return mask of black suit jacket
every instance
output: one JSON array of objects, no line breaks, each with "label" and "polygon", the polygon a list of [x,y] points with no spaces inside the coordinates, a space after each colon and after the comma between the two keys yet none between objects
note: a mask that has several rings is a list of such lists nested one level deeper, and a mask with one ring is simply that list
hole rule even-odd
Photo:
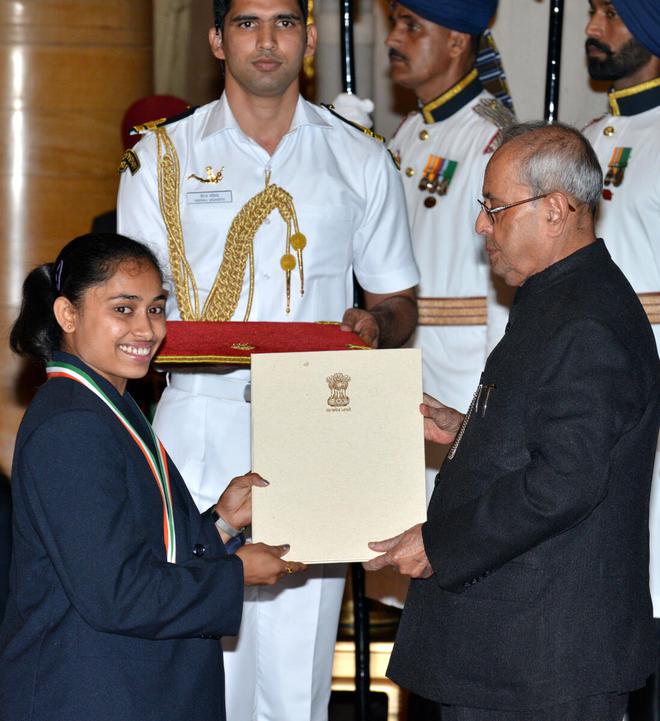
[{"label": "black suit jacket", "polygon": [[660,410],[659,361],[650,325],[632,289],[600,240],[532,277],[518,290],[505,336],[487,360],[481,384],[455,455],[442,465],[423,529],[424,545],[435,575],[411,584],[388,674],[397,682],[423,696],[461,706],[526,710],[608,691],[625,691],[641,685],[654,667],[652,612],[648,586],[648,504]]},{"label": "black suit jacket", "polygon": [[[176,564],[167,563],[163,538],[163,509],[159,490],[139,447],[105,404],[79,383],[65,378],[49,379],[29,406],[18,433],[13,467],[14,537],[10,596],[0,634],[0,717],[5,721],[217,721],[224,718],[224,687],[220,635],[237,633],[240,621],[243,595],[242,565],[238,557],[227,554],[211,519],[200,515],[173,463],[169,461],[177,547]],[[73,356],[58,354],[57,358],[81,367],[100,384],[148,444],[152,444],[148,429],[130,401]]]}]

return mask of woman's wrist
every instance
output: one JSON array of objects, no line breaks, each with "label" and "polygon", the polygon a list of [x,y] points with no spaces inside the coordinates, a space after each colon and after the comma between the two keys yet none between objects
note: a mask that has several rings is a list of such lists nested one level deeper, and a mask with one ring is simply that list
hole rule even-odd
[{"label": "woman's wrist", "polygon": [[234,538],[244,531],[246,528],[237,529],[224,519],[222,515],[219,513],[218,504],[212,506],[210,510],[216,528],[220,534],[224,541],[226,535],[227,539]]}]

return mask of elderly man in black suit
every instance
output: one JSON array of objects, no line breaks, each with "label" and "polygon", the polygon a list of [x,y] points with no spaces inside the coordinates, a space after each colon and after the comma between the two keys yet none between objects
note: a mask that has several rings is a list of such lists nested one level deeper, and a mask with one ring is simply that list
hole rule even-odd
[{"label": "elderly man in black suit", "polygon": [[603,182],[599,163],[589,143],[573,128],[536,123],[513,126],[487,166],[477,224],[495,273],[517,289],[505,336],[489,357],[468,412],[464,416],[428,397],[422,407],[429,438],[454,443],[437,477],[427,521],[394,538],[372,544],[382,554],[365,566],[371,570],[390,564],[413,578],[388,672],[395,682],[443,704],[442,721],[622,721],[628,692],[642,685],[656,663],[648,580],[648,502],[660,411],[660,365],[649,322],[632,288],[608,254],[605,243],[594,236],[593,219]]}]

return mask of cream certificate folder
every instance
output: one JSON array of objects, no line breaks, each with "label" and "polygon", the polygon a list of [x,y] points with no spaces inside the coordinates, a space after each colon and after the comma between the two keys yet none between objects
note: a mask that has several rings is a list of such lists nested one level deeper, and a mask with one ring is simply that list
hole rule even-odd
[{"label": "cream certificate folder", "polygon": [[252,355],[252,468],[270,482],[269,488],[253,488],[252,541],[292,546],[287,558],[308,563],[365,561],[377,555],[368,548],[367,541],[389,538],[426,519],[423,419],[418,409],[422,398],[421,353],[418,349],[262,354]]}]

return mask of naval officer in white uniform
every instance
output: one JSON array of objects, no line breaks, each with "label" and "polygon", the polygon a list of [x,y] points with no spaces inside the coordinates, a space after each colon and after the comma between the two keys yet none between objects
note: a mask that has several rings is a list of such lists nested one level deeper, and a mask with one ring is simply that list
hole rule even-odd
[{"label": "naval officer in white uniform", "polygon": [[[419,278],[411,247],[401,180],[385,145],[327,110],[304,101],[299,93],[299,74],[303,57],[313,55],[317,30],[305,24],[307,0],[235,0],[215,3],[216,27],[209,32],[212,51],[224,63],[226,85],[222,98],[170,123],[149,125],[144,139],[124,159],[118,206],[119,231],[153,246],[171,274],[174,288],[167,307],[168,319],[291,321],[343,320],[369,343],[381,347],[403,345],[415,326],[416,312],[413,289]],[[333,653],[345,572],[344,567],[315,566],[300,578],[288,578],[271,590],[247,594],[238,642],[225,646],[228,721],[325,721],[327,715]],[[202,510],[218,498],[222,481],[250,469],[249,370],[228,368],[209,373],[173,374],[156,413],[155,426]],[[354,273],[365,292],[365,310],[352,309]],[[292,463],[296,445],[292,438]]]}]

